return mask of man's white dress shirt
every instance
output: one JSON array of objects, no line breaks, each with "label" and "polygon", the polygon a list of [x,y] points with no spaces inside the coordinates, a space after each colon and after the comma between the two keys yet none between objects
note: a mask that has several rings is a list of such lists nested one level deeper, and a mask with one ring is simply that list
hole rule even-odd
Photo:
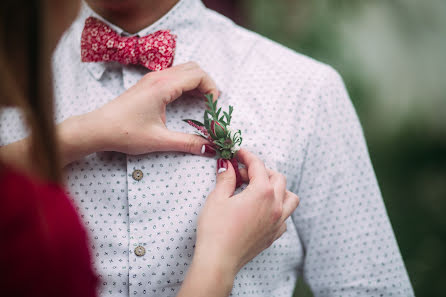
[{"label": "man's white dress shirt", "polygon": [[[243,268],[236,277],[232,296],[291,297],[297,277],[304,277],[316,296],[413,296],[413,292],[386,212],[368,154],[361,127],[341,78],[332,68],[295,52],[236,25],[226,18],[204,7],[200,0],[182,0],[157,22],[140,32],[140,36],[162,29],[169,29],[178,36],[174,65],[194,60],[215,80],[222,93],[220,103],[223,107],[234,106],[232,126],[242,129],[244,147],[261,157],[269,167],[286,175],[288,188],[302,198],[299,207],[287,222],[288,230],[282,237]],[[101,284],[101,296],[176,296],[192,259],[198,213],[215,183],[216,159],[180,153],[155,153],[137,156],[130,156],[114,152],[98,152],[75,162],[66,168],[66,185],[90,233],[92,251]],[[80,57],[80,39],[85,19],[91,15],[99,17],[84,3],[80,15],[63,37],[54,55],[54,78],[57,122],[98,108],[116,97],[137,82],[148,71],[140,66],[122,66],[116,63],[82,63]],[[177,100],[167,108],[167,127],[173,130],[194,133],[193,129],[181,120],[185,118],[202,119],[205,106],[202,100],[188,97]],[[3,143],[8,143],[25,136],[25,130],[17,113],[9,110],[2,113],[0,128]],[[121,29],[111,26],[120,33],[124,33]]]}]

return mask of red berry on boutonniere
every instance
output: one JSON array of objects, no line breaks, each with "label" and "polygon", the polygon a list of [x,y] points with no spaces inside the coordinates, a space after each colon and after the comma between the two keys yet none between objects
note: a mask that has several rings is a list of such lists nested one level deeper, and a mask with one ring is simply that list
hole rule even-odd
[{"label": "red berry on boutonniere", "polygon": [[205,95],[207,100],[206,104],[208,109],[204,111],[204,119],[203,123],[195,120],[188,119],[182,120],[184,121],[198,130],[197,133],[211,142],[213,146],[219,153],[221,158],[230,160],[236,172],[237,182],[237,187],[243,183],[239,172],[237,160],[235,158],[235,154],[240,148],[242,142],[241,131],[239,130],[234,130],[230,125],[232,117],[233,107],[229,106],[228,112],[223,111],[221,116],[221,107],[217,109],[217,99],[214,103],[212,94]]}]

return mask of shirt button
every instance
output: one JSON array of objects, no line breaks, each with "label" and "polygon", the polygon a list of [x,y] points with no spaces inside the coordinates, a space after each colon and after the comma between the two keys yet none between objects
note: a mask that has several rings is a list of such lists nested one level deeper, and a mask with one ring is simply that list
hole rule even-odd
[{"label": "shirt button", "polygon": [[138,170],[134,170],[132,174],[133,179],[137,181],[141,180],[143,177],[143,172],[141,170],[137,169]]},{"label": "shirt button", "polygon": [[140,257],[145,255],[146,251],[144,247],[142,246],[137,246],[134,250],[135,254]]}]

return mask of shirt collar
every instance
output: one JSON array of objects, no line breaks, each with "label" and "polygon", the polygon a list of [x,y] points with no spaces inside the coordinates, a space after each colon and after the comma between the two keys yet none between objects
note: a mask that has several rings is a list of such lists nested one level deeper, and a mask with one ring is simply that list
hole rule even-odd
[{"label": "shirt collar", "polygon": [[[182,37],[182,32],[186,26],[200,21],[200,14],[203,14],[206,8],[200,0],[181,0],[173,7],[167,13],[154,23],[135,34],[130,34],[126,32],[121,28],[111,23],[96,13],[83,0],[82,2],[80,11],[73,25],[74,32],[76,40],[79,40],[79,49],[80,47],[80,41],[85,21],[88,17],[92,16],[99,19],[108,25],[119,34],[131,36],[133,35],[144,36],[159,30],[170,30],[173,34],[177,35],[177,50],[184,41]],[[90,62],[88,63],[83,63],[93,77],[97,80],[101,78],[108,64],[103,62]]]}]

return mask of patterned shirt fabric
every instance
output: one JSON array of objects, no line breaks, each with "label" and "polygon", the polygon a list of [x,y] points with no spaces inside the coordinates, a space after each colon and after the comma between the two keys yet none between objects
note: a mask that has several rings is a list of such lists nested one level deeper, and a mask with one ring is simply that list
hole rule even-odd
[{"label": "patterned shirt fabric", "polygon": [[129,64],[140,64],[151,70],[162,70],[172,65],[175,49],[175,37],[169,31],[163,30],[158,31],[143,37],[124,37],[119,35],[103,22],[93,17],[90,17],[85,20],[85,24],[81,39],[81,60],[84,62],[101,62],[116,61],[126,65]]},{"label": "patterned shirt fabric", "polygon": [[[194,60],[215,80],[222,93],[219,103],[225,111],[229,105],[235,106],[231,126],[242,129],[244,147],[261,157],[268,167],[283,173],[287,179],[287,187],[301,198],[300,206],[287,221],[287,232],[271,246],[242,268],[235,279],[232,296],[291,297],[297,278],[303,277],[316,296],[414,296],[385,208],[368,154],[361,127],[341,78],[331,67],[304,56],[236,25],[226,18],[208,9],[198,0],[181,0],[160,19],[136,35],[141,36],[161,30],[169,30],[177,36],[174,65]],[[97,152],[73,163],[66,168],[66,185],[78,208],[91,236],[96,269],[101,276],[101,296],[149,296],[164,297],[176,295],[192,260],[198,214],[215,183],[216,159],[180,153],[156,153],[134,156],[113,152]],[[115,62],[81,63],[80,42],[85,19],[91,16],[104,20],[83,3],[80,15],[63,37],[54,55],[54,76],[57,122],[98,108],[116,97],[137,82],[148,70],[141,66],[130,65],[124,66]],[[184,96],[167,107],[167,128],[192,134],[195,130],[181,120],[185,118],[200,119],[206,104],[200,99]],[[4,144],[25,136],[20,116],[11,109],[2,113],[0,129]],[[119,35],[130,36],[121,29],[108,23]]]}]

